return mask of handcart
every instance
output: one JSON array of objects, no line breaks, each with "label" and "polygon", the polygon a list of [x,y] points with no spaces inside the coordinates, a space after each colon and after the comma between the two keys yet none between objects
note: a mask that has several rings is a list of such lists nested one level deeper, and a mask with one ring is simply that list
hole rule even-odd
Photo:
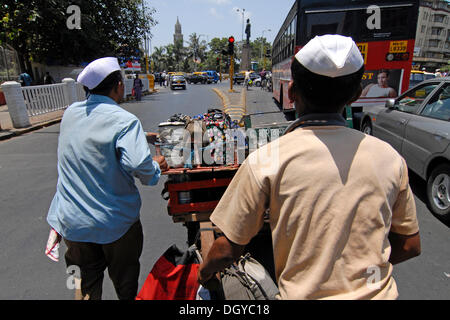
[{"label": "handcart", "polygon": [[[188,245],[196,244],[205,259],[215,238],[222,234],[220,230],[212,224],[209,218],[239,168],[239,163],[235,162],[227,165],[204,166],[200,165],[190,168],[171,168],[162,174],[168,177],[162,195],[168,202],[167,207],[168,213],[175,223],[183,223],[187,230]],[[274,278],[273,256],[271,251],[265,248],[272,245],[270,227],[267,219],[258,235],[246,246],[246,250],[262,264]],[[269,136],[277,131],[276,137],[281,136],[289,124],[288,122],[264,124],[252,126],[249,114],[242,119],[246,130],[253,129],[257,136],[262,135]]]}]

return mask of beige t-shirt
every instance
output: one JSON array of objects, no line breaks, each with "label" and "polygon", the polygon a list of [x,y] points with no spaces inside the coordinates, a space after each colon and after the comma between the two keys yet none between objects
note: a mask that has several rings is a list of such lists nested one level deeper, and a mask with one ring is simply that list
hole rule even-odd
[{"label": "beige t-shirt", "polygon": [[276,277],[282,299],[395,299],[398,295],[389,260],[391,248],[387,237],[390,230],[399,234],[410,235],[419,232],[414,198],[408,183],[408,173],[405,161],[390,145],[378,139],[349,128],[333,126],[300,128],[268,144],[249,155],[236,174],[210,219],[234,243],[246,245],[262,226],[265,208],[270,208],[270,216]]}]

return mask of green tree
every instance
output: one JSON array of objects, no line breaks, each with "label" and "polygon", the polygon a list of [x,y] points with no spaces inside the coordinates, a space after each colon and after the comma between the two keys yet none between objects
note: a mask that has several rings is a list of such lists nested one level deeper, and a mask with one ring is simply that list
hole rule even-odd
[{"label": "green tree", "polygon": [[[77,64],[90,61],[101,56],[111,55],[136,56],[144,34],[150,34],[151,28],[157,23],[152,16],[156,10],[143,6],[143,0],[38,0],[23,2],[15,0],[4,0],[0,6],[0,43],[8,43],[17,51],[22,63],[22,69],[28,69],[24,65],[30,61],[37,61],[52,64]],[[70,15],[66,12],[69,5],[78,5],[81,11],[81,30],[75,29],[71,30],[67,28],[66,22]]]},{"label": "green tree", "polygon": [[207,44],[205,40],[200,40],[200,36],[195,33],[193,33],[189,36],[189,40],[186,54],[186,58],[190,60],[189,64],[193,71],[204,69],[205,65],[206,56]]},{"label": "green tree", "polygon": [[254,61],[258,61],[258,65],[260,70],[262,70],[264,66],[264,61],[265,63],[265,69],[267,70],[271,70],[271,58],[265,58],[266,52],[268,49],[271,53],[272,48],[271,44],[266,41],[268,40],[264,37],[260,37],[250,43],[251,49],[251,60]]}]

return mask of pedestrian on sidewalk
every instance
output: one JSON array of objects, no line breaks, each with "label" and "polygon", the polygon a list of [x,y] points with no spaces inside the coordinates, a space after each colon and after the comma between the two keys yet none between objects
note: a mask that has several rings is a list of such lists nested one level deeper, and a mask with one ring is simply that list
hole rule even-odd
[{"label": "pedestrian on sidewalk", "polygon": [[138,74],[137,73],[133,83],[133,88],[135,92],[136,100],[137,101],[141,101],[142,92],[143,84],[141,79],[140,79]]},{"label": "pedestrian on sidewalk", "polygon": [[44,85],[52,84],[54,83],[54,79],[53,78],[50,74],[51,73],[47,72],[46,73],[44,77]]},{"label": "pedestrian on sidewalk", "polygon": [[326,35],[313,38],[296,54],[291,66],[292,80],[289,85],[289,98],[295,105],[299,118],[288,128],[285,135],[251,153],[241,166],[209,219],[225,234],[215,240],[198,273],[199,283],[208,286],[215,273],[225,268],[242,255],[245,247],[263,226],[266,209],[270,209],[269,215],[276,277],[281,299],[396,299],[398,295],[396,284],[392,276],[393,265],[420,254],[420,239],[414,199],[408,180],[408,169],[405,161],[390,145],[376,138],[346,127],[346,121],[342,116],[343,108],[359,98],[362,90],[361,81],[364,71],[364,62],[357,46],[351,38],[338,35]]},{"label": "pedestrian on sidewalk", "polygon": [[90,94],[86,101],[76,102],[67,108],[62,119],[58,144],[58,179],[56,193],[51,203],[47,218],[48,223],[65,241],[67,248],[65,259],[67,266],[77,266],[81,272],[81,293],[84,299],[101,299],[104,270],[107,268],[119,299],[134,299],[137,294],[140,265],[139,259],[142,251],[143,241],[143,233],[140,218],[141,199],[134,179],[138,178],[143,185],[157,185],[161,172],[167,169],[167,164],[163,156],[152,157],[148,144],[155,141],[156,134],[144,133],[139,119],[119,106],[124,94],[124,84],[117,58],[107,57],[92,61],[80,74],[77,81],[89,89]]},{"label": "pedestrian on sidewalk", "polygon": [[31,85],[33,81],[32,77],[26,72],[24,72],[19,75],[19,80],[22,86],[31,86]]}]

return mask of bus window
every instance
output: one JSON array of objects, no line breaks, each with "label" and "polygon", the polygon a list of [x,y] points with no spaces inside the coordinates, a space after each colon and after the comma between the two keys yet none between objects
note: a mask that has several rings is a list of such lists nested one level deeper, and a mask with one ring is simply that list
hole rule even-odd
[{"label": "bus window", "polygon": [[318,35],[333,34],[350,35],[351,28],[345,28],[344,24],[347,21],[351,21],[350,19],[346,19],[346,12],[327,12],[325,13],[312,13],[307,15],[307,19],[306,42]]},{"label": "bus window", "polygon": [[409,28],[414,28],[406,23],[413,10],[406,10],[410,7],[401,6],[393,7],[381,7],[381,18],[380,29],[367,29],[367,19],[372,15],[368,13],[366,8],[356,8],[344,9],[339,11],[335,10],[329,11],[308,11],[306,15],[307,22],[307,26],[305,43],[317,35],[332,34],[340,34],[346,36],[351,36],[356,41],[382,40],[387,37],[392,40],[408,38],[409,32]]}]

